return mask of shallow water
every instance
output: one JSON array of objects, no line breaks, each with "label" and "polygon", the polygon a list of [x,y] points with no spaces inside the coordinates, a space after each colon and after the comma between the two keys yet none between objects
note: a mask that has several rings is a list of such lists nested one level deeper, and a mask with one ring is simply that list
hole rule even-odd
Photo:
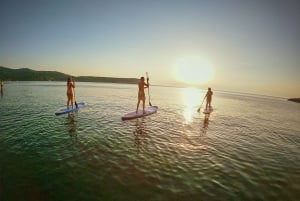
[{"label": "shallow water", "polygon": [[300,195],[300,104],[289,102],[285,99],[215,91],[213,98],[214,112],[209,116],[196,112],[206,91],[192,88],[177,88],[154,86],[150,87],[151,103],[160,107],[157,113],[143,118],[127,121],[120,120],[122,115],[135,109],[136,105],[137,85],[87,83],[76,83],[76,100],[86,102],[86,107],[70,115],[55,116],[54,113],[66,103],[66,87],[64,82],[11,82],[6,84],[0,102],[0,200],[152,200],[298,200]]}]

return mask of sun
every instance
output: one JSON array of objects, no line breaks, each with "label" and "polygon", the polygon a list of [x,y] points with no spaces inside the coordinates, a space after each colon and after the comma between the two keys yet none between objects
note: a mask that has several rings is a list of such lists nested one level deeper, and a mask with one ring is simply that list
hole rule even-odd
[{"label": "sun", "polygon": [[202,84],[208,82],[213,79],[213,69],[211,65],[207,62],[206,62],[199,57],[193,56],[189,57],[186,57],[179,60],[178,61],[175,66],[175,76],[176,80],[177,80],[184,83],[193,85]]}]

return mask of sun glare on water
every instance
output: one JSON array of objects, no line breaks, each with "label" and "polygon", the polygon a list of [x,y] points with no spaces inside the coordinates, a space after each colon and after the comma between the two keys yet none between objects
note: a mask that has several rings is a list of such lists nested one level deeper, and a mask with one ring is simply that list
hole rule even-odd
[{"label": "sun glare on water", "polygon": [[193,115],[195,113],[196,109],[199,104],[199,96],[200,96],[199,92],[196,88],[188,87],[190,88],[185,88],[182,95],[183,99],[184,107],[183,115],[185,119],[186,123],[188,123],[192,121]]},{"label": "sun glare on water", "polygon": [[211,65],[200,58],[198,57],[186,57],[181,59],[176,63],[175,68],[175,76],[176,80],[177,80],[184,83],[192,85],[202,84],[207,82],[213,79],[213,69]]}]

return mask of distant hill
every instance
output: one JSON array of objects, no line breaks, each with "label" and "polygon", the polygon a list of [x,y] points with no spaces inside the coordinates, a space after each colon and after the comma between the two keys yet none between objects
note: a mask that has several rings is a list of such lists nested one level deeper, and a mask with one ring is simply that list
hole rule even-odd
[{"label": "distant hill", "polygon": [[287,100],[295,102],[300,103],[300,98],[291,98]]},{"label": "distant hill", "polygon": [[6,67],[1,67],[0,65],[0,79],[7,81],[52,81],[50,80],[57,81],[64,81],[69,76],[67,75],[59,72],[53,71],[37,71],[26,68],[15,69],[11,69]]},{"label": "distant hill", "polygon": [[80,77],[76,77],[76,81],[87,82],[99,82],[116,83],[122,83],[133,84],[137,84],[139,80],[135,78],[121,78],[105,77],[100,77],[84,76],[78,76]]},{"label": "distant hill", "polygon": [[[54,71],[37,71],[27,68],[13,69],[5,67],[0,66],[0,79],[6,81],[66,81],[69,75],[60,72]],[[115,83],[119,83],[134,84],[138,83],[138,79],[134,78],[124,78],[102,77],[84,76],[80,76],[78,77],[74,77],[76,81],[87,82],[98,82]]]}]

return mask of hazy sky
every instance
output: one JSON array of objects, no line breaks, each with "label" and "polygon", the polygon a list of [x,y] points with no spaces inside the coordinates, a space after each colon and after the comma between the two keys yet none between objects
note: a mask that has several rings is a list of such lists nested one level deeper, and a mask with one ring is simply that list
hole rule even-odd
[{"label": "hazy sky", "polygon": [[152,84],[173,84],[185,81],[194,85],[199,77],[200,88],[210,86],[214,89],[221,90],[239,91],[285,97],[300,97],[300,1],[254,0],[249,1],[239,0],[148,0],[109,0],[105,1],[79,0],[18,0],[0,0],[0,65],[15,68],[26,67],[38,70],[54,70],[74,75],[110,76],[117,77],[133,77],[137,78],[149,71]]}]

